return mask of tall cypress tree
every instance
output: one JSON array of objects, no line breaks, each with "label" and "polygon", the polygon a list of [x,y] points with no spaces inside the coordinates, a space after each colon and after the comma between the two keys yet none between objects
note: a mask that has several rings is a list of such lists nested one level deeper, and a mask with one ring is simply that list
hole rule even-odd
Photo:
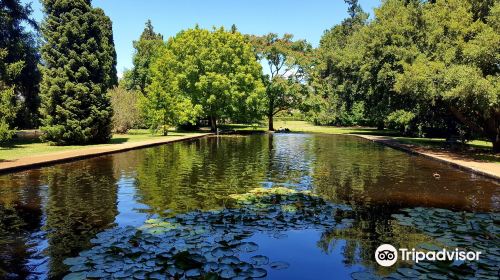
[{"label": "tall cypress tree", "polygon": [[45,41],[41,51],[43,61],[41,91],[42,104],[41,108],[43,129],[45,133],[44,139],[59,145],[101,143],[107,142],[111,137],[111,123],[112,111],[107,91],[116,84],[116,55],[114,47],[111,22],[102,10],[92,8],[90,0],[42,0],[47,15],[42,27],[42,31]]}]

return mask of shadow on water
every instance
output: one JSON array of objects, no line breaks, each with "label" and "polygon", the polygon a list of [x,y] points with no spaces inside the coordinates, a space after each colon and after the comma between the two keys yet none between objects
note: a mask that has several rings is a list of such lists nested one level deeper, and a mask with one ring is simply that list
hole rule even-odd
[{"label": "shadow on water", "polygon": [[[280,187],[300,191],[309,191],[334,205],[344,205],[351,209],[340,214],[333,224],[341,226],[345,222],[345,227],[314,227],[285,230],[288,237],[275,238],[257,230],[248,241],[257,243],[269,259],[283,259],[290,264],[289,269],[269,272],[268,279],[282,279],[297,269],[309,268],[326,274],[331,272],[330,262],[337,272],[345,275],[366,269],[380,273],[386,272],[375,265],[372,256],[377,246],[384,242],[408,246],[429,240],[429,236],[417,230],[397,225],[392,215],[410,207],[437,207],[459,211],[496,213],[500,208],[499,184],[480,177],[453,169],[445,165],[407,154],[350,136],[295,134],[263,135],[209,137],[91,159],[8,175],[0,176],[0,237],[0,277],[15,279],[59,279],[68,272],[63,260],[93,246],[90,241],[97,233],[109,228],[123,229],[128,226],[139,227],[151,219],[170,219],[182,213],[209,213],[205,211],[226,208],[231,204],[231,195],[248,193],[251,189]],[[310,254],[311,258],[300,258],[300,251],[280,249],[293,243]],[[441,177],[438,181],[431,175],[437,171]],[[203,226],[209,224],[202,219],[197,222]]]}]

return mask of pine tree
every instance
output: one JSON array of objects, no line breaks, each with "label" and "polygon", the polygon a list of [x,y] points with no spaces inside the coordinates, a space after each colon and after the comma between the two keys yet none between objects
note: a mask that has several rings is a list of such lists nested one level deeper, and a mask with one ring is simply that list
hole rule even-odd
[{"label": "pine tree", "polygon": [[135,49],[135,53],[133,59],[133,69],[125,73],[124,83],[126,88],[129,90],[137,90],[145,94],[145,89],[151,82],[151,71],[150,67],[153,61],[157,58],[160,48],[164,46],[163,36],[159,33],[156,33],[150,20],[147,20],[145,28],[138,41],[134,41],[133,45]]},{"label": "pine tree", "polygon": [[41,28],[46,43],[42,46],[42,56],[44,64],[41,68],[43,76],[41,87],[43,127],[45,140],[59,145],[101,143],[107,142],[111,137],[111,125],[112,111],[107,91],[116,84],[116,55],[113,42],[111,21],[102,10],[92,8],[90,0],[42,0],[47,16]]}]

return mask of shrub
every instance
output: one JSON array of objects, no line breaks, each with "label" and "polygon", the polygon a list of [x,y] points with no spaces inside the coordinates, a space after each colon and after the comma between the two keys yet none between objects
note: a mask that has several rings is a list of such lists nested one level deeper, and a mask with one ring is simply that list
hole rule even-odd
[{"label": "shrub", "polygon": [[113,132],[120,133],[126,133],[129,129],[137,127],[140,123],[140,112],[138,106],[139,98],[141,93],[134,91],[129,91],[121,87],[115,87],[109,91],[109,93],[113,110],[112,125],[113,123]]},{"label": "shrub", "polygon": [[404,134],[409,134],[412,130],[412,122],[415,118],[415,114],[411,112],[403,110],[398,110],[393,112],[386,117],[386,124],[388,128],[400,130],[399,131]]}]

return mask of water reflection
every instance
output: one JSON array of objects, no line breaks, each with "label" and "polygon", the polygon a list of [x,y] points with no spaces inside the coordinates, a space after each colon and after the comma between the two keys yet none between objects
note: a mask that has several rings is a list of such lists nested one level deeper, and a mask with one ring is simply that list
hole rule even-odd
[{"label": "water reflection", "polygon": [[113,225],[117,213],[116,204],[116,196],[117,186],[113,174],[113,157],[104,157],[74,163],[0,177],[0,197],[1,203],[0,208],[11,215],[2,214],[2,228],[10,234],[2,234],[2,240],[8,244],[0,249],[3,262],[1,268],[5,277],[12,278],[32,278],[59,277],[66,272],[66,268],[61,262],[70,255],[76,254],[83,248],[90,246],[89,240],[97,233]]},{"label": "water reflection", "polygon": [[[334,256],[349,271],[348,267],[373,266],[372,254],[381,241],[407,245],[423,240],[427,237],[394,224],[391,215],[402,207],[425,206],[458,210],[496,212],[500,209],[498,184],[451,168],[443,164],[416,157],[366,141],[346,136],[295,134],[262,135],[213,137],[134,151],[8,175],[0,176],[0,278],[59,278],[67,271],[61,260],[91,246],[89,240],[98,232],[113,226],[140,225],[148,218],[158,216],[170,216],[179,213],[225,207],[230,194],[244,193],[256,187],[283,186],[300,190],[308,189],[335,203],[350,205],[354,209],[343,218],[352,219],[352,227],[303,235],[304,243],[312,244],[322,256]],[[442,175],[438,181],[431,175],[436,172]],[[330,260],[318,258],[317,263]]]},{"label": "water reflection", "polygon": [[75,163],[72,169],[51,168],[44,175],[49,188],[46,209],[47,220],[43,229],[47,233],[48,245],[51,250],[47,251],[50,261],[50,271],[55,275],[60,275],[65,272],[65,267],[61,265],[63,260],[69,255],[77,254],[81,249],[90,245],[89,240],[98,232],[113,225],[114,220],[117,213],[116,203],[117,199],[117,187],[113,172],[113,157],[108,157],[97,160],[84,161]]}]

